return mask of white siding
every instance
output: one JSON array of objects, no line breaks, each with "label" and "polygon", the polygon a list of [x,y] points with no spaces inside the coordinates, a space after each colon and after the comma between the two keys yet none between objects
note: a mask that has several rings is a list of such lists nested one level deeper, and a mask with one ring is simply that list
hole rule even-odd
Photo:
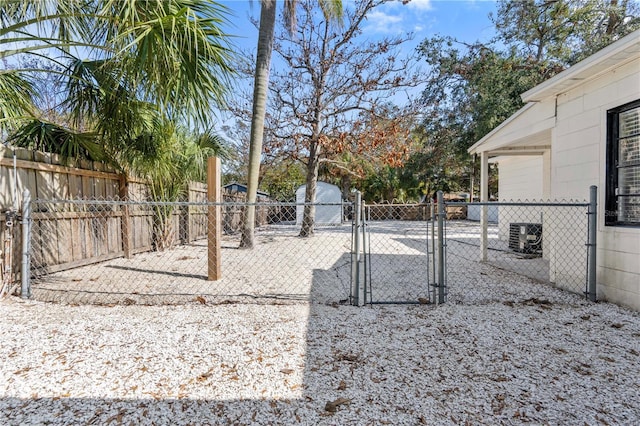
[{"label": "white siding", "polygon": [[[600,298],[640,310],[640,228],[604,227],[604,205],[606,170],[606,111],[640,98],[640,59],[637,59],[586,83],[557,97],[557,123],[552,135],[551,197],[557,199],[587,199],[590,184],[599,187],[598,259],[598,285]],[[584,232],[583,225],[572,228],[566,223],[553,232],[559,235],[566,232]],[[562,270],[562,263],[552,260],[551,268],[562,274],[571,272]],[[557,253],[560,260],[565,253]]]},{"label": "white siding", "polygon": [[498,193],[501,201],[532,200],[541,200],[544,198],[543,187],[543,160],[542,156],[515,156],[511,157],[502,157],[497,159],[499,171]]},{"label": "white siding", "polygon": [[[544,199],[543,156],[513,156],[498,158],[499,177],[498,190],[500,201],[540,201]],[[510,223],[541,223],[542,208],[501,206],[499,210],[499,218],[498,223],[500,240],[508,240]]]}]

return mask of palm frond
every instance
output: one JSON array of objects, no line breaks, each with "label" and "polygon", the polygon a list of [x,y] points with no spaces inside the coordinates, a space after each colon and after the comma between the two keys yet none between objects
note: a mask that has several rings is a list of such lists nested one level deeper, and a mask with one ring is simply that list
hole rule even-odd
[{"label": "palm frond", "polygon": [[13,70],[2,70],[0,73],[0,129],[3,130],[15,125],[23,118],[32,115],[33,101],[35,95],[33,86],[29,78],[17,71]]},{"label": "palm frond", "polygon": [[52,153],[58,154],[67,159],[86,159],[99,161],[104,159],[104,152],[101,145],[98,143],[96,134],[91,132],[76,132],[53,123],[46,122],[37,119],[33,119],[22,126],[9,137],[8,141],[15,146]]},{"label": "palm frond", "polygon": [[[123,61],[122,66],[136,87],[143,87],[143,97],[152,102],[156,102],[173,117],[191,119],[196,122],[206,123],[210,117],[212,105],[224,106],[230,76],[234,71],[232,66],[233,52],[225,42],[228,37],[222,30],[220,25],[225,19],[225,7],[214,2],[195,2],[188,0],[175,0],[166,2],[134,2],[132,7],[138,8],[135,16],[147,18],[133,21],[113,38],[114,49]],[[114,7],[121,6],[120,11],[128,20],[134,13],[119,3],[114,3]],[[122,2],[128,6],[130,2]]]},{"label": "palm frond", "polygon": [[201,150],[208,156],[216,156],[222,159],[229,159],[231,154],[230,143],[226,139],[211,130],[209,130],[198,135],[196,140],[198,148]]},{"label": "palm frond", "polygon": [[95,27],[96,17],[96,2],[91,0],[61,1],[26,0],[3,0],[0,5],[0,43],[5,45],[19,41],[23,42],[29,47],[25,50],[15,49],[17,50],[3,49],[2,55],[5,57],[20,53],[28,53],[30,49],[58,49],[64,52],[69,52],[70,48],[80,46],[100,48],[99,45],[91,44],[89,36]]},{"label": "palm frond", "polygon": [[64,88],[65,92],[65,98],[61,105],[66,112],[69,113],[75,125],[77,126],[89,119],[96,116],[104,96],[104,92],[101,88],[98,82],[98,78],[95,74],[104,61],[85,61],[78,59],[73,59],[63,71],[66,83]]}]

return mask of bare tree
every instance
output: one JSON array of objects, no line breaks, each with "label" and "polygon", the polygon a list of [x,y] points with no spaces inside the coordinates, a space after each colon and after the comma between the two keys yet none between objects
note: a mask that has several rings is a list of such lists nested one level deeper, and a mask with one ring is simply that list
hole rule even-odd
[{"label": "bare tree", "polygon": [[[254,242],[255,212],[255,203],[258,189],[263,140],[264,127],[269,83],[269,75],[276,19],[276,0],[262,0],[258,39],[254,78],[253,96],[251,120],[251,134],[249,150],[249,161],[247,183],[247,206],[243,221],[243,228],[240,246],[244,248],[253,248]],[[319,1],[318,3],[326,19],[339,18],[342,14],[342,0],[331,0],[329,1]],[[289,28],[295,25],[296,17],[296,0],[284,0],[284,19]]]},{"label": "bare tree", "polygon": [[364,36],[362,28],[368,14],[385,0],[358,0],[353,8],[346,11],[344,25],[338,28],[323,18],[316,8],[317,1],[302,1],[295,33],[283,31],[276,36],[274,50],[288,66],[274,72],[270,83],[271,97],[267,119],[268,133],[264,135],[270,151],[288,152],[306,165],[306,188],[304,216],[300,236],[305,237],[313,235],[315,223],[315,201],[319,167],[321,163],[335,160],[331,155],[340,143],[345,143],[345,135],[364,114],[374,117],[392,101],[397,100],[403,90],[420,85],[421,77],[413,58],[401,55],[401,49],[412,36],[408,34],[371,41]]}]

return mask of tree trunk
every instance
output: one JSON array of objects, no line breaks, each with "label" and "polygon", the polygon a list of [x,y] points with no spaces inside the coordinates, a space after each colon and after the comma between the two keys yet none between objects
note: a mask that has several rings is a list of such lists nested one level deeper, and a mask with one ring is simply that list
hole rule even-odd
[{"label": "tree trunk", "polygon": [[299,236],[302,237],[310,237],[314,235],[315,217],[315,204],[319,166],[319,147],[318,142],[311,142],[309,160],[307,164],[306,189],[305,194],[305,204],[301,230]]},{"label": "tree trunk", "polygon": [[264,124],[267,100],[270,65],[273,45],[276,16],[276,0],[262,0],[257,51],[253,98],[253,104],[250,139],[247,190],[247,205],[244,214],[240,247],[245,248],[253,248],[254,242],[255,220],[255,203],[257,198],[264,129]]},{"label": "tree trunk", "polygon": [[352,177],[348,174],[344,174],[346,175],[341,176],[341,191],[343,200],[345,200],[349,199],[351,192]]},{"label": "tree trunk", "polygon": [[[617,9],[618,5],[618,0],[610,0],[607,22],[606,30],[605,34],[609,37],[613,35],[616,29],[621,21],[621,17],[616,9]],[[626,4],[624,9],[626,10]]]}]

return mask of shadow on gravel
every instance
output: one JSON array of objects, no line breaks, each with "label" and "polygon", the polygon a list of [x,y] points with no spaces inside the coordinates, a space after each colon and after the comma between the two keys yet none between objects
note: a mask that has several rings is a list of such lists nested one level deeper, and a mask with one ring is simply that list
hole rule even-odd
[{"label": "shadow on gravel", "polygon": [[[366,331],[377,318],[377,308],[348,306],[348,297],[351,256],[345,252],[329,269],[314,269],[310,303],[288,301],[283,305],[253,305],[258,309],[273,310],[273,315],[293,324],[296,335],[287,327],[278,328],[277,322],[269,327],[279,346],[272,362],[262,361],[270,382],[242,375],[242,360],[203,360],[198,369],[206,372],[192,379],[190,389],[166,385],[156,394],[146,391],[144,397],[118,398],[77,398],[78,393],[92,394],[92,388],[78,389],[63,380],[53,386],[45,385],[47,375],[58,376],[59,371],[52,371],[52,367],[25,366],[15,371],[4,371],[2,375],[11,376],[12,388],[21,393],[32,392],[31,398],[19,398],[6,395],[0,398],[0,423],[10,425],[89,425],[150,424],[154,425],[255,424],[356,424],[366,410],[369,419],[374,402],[368,395],[367,387],[389,387],[397,393],[400,383],[390,385],[385,371],[374,371],[364,368],[368,362],[366,354],[380,347],[388,347],[392,357],[403,357],[396,349],[400,343],[393,334],[371,334]],[[96,368],[109,368],[108,380],[128,375],[131,370],[131,359],[123,359],[126,347],[105,367],[101,360],[105,355],[98,348],[74,349],[72,341],[64,345],[78,357],[95,363]],[[238,338],[219,344],[235,346],[239,355],[260,353],[261,347],[241,348],[243,337],[252,330],[268,331],[250,319],[238,317],[242,332],[232,331]],[[201,399],[192,397],[207,386],[238,387],[238,399]],[[400,407],[377,407],[373,418],[393,422],[403,415]],[[137,346],[136,338],[124,336],[131,327],[146,327],[143,319],[124,328],[115,324],[110,332],[119,335],[116,340],[126,340]],[[257,392],[248,389],[254,379],[264,388],[264,397],[244,399],[242,395]],[[110,395],[131,395],[131,382],[125,386],[117,379]],[[158,377],[145,372],[134,387],[149,387]],[[59,369],[72,371],[74,367],[70,356],[60,358]],[[289,364],[283,366],[277,357],[298,347],[299,357],[284,356]],[[181,357],[191,361],[202,356],[195,347]],[[196,309],[219,309],[221,315],[233,306],[211,305]],[[45,319],[34,326],[56,329],[65,325],[47,323]],[[291,309],[297,307],[309,314],[299,318],[291,317]],[[95,315],[110,315],[109,307],[77,308],[96,309]],[[316,302],[341,293],[346,298],[327,303]],[[169,377],[176,360],[165,359],[166,373]],[[180,323],[172,330],[156,330],[156,334],[181,332]],[[232,363],[236,376],[229,376],[223,371]],[[386,262],[399,262],[403,256],[390,256]],[[207,334],[208,325],[203,323],[199,332]],[[100,380],[95,383],[97,389],[103,389],[105,384]],[[193,304],[171,309],[194,309]],[[149,339],[158,340],[166,337],[147,335]],[[118,365],[123,361],[128,366],[126,372]],[[154,353],[161,359],[168,356],[163,353]],[[142,360],[136,369],[145,368]],[[41,357],[49,356],[44,348]],[[131,316],[119,313],[118,318]],[[412,423],[419,419],[410,416]],[[176,370],[176,375],[184,374]]]},{"label": "shadow on gravel", "polygon": [[[13,425],[214,425],[257,425],[480,424],[557,423],[553,420],[600,420],[612,424],[637,412],[637,385],[628,385],[637,374],[637,352],[633,347],[640,331],[632,322],[602,318],[589,304],[560,305],[534,298],[510,303],[479,306],[446,305],[436,310],[429,305],[394,307],[382,306],[358,308],[338,303],[302,303],[282,305],[211,305],[174,307],[166,313],[181,319],[181,310],[194,310],[187,318],[207,317],[193,328],[177,321],[171,330],[149,327],[145,314],[158,307],[145,307],[138,311],[141,319],[126,313],[130,307],[70,308],[71,315],[112,315],[129,320],[133,324],[113,324],[110,338],[139,345],[138,332],[152,344],[168,340],[144,355],[158,357],[166,377],[179,376],[190,380],[189,386],[163,381],[146,370],[132,386],[159,386],[163,392],[148,392],[125,399],[128,389],[116,379],[125,373],[120,364],[131,364],[127,356],[138,357],[136,350],[123,350],[108,360],[110,372],[93,383],[96,389],[113,384],[110,398],[78,398],[79,393],[97,393],[90,385],[83,389],[71,388],[67,381],[53,382],[60,372],[74,369],[73,359],[79,358],[101,365],[95,355],[103,356],[99,348],[78,349],[71,340],[65,347],[71,354],[58,359],[55,369],[43,370],[38,362],[18,370],[12,360],[21,355],[12,343],[1,343],[6,350],[0,375],[13,382],[14,394],[33,394],[28,398],[0,395],[0,424]],[[329,277],[341,278],[349,263],[346,253],[331,268],[314,270],[312,291],[322,294]],[[229,337],[214,341],[215,346],[227,346],[224,352],[198,342],[218,331],[212,318],[234,314],[233,322],[220,322],[231,328]],[[28,328],[49,332],[75,323],[51,324],[51,317],[43,310]],[[590,401],[589,408],[581,404],[588,396],[613,385],[615,390]],[[628,347],[610,345],[611,337],[624,332]],[[181,344],[179,361],[168,337],[177,341],[190,340],[192,344]],[[225,387],[228,396],[217,398],[197,397]],[[255,320],[263,310],[270,310],[268,325]],[[259,342],[266,338],[273,353],[263,354]],[[260,362],[261,368],[243,372],[247,362]],[[615,398],[627,399],[632,406],[617,406]],[[30,346],[44,352],[45,339]],[[221,359],[219,353],[234,353],[233,359]],[[593,369],[589,364],[606,363],[605,369]],[[185,375],[183,365],[188,362],[194,369]],[[613,406],[625,413],[617,417]],[[135,370],[147,367],[140,361]],[[58,333],[51,333],[54,339],[62,339]],[[135,328],[133,336],[122,336]],[[563,344],[571,344],[571,350],[565,350]],[[544,397],[539,396],[539,389],[545,389]],[[502,322],[494,323],[497,314]]]},{"label": "shadow on gravel", "polygon": [[[331,262],[318,266],[317,260],[327,259],[326,253],[316,252],[318,259],[310,255],[311,284],[306,302],[296,293],[263,293],[260,300],[240,302],[230,299],[217,304],[203,298],[198,304],[172,307],[168,312],[178,318],[163,329],[120,311],[116,318],[133,322],[128,325],[113,323],[110,339],[115,334],[124,347],[109,362],[105,376],[90,371],[95,389],[112,389],[108,392],[72,387],[58,377],[74,370],[73,358],[102,365],[93,359],[107,356],[96,347],[82,349],[73,345],[82,340],[70,340],[65,347],[74,356],[61,357],[56,365],[44,368],[45,340],[29,343],[44,361],[22,366],[11,361],[20,355],[10,342],[1,344],[6,351],[0,376],[12,382],[8,394],[0,396],[0,424],[15,425],[116,425],[125,424],[174,425],[361,424],[433,424],[435,418],[441,424],[510,422],[513,418],[489,421],[506,398],[516,408],[520,397],[531,403],[533,396],[512,395],[502,389],[505,382],[518,379],[499,371],[502,365],[512,366],[502,350],[511,342],[493,342],[490,335],[469,326],[486,320],[491,314],[477,314],[479,306],[447,306],[435,311],[429,304],[400,307],[353,307],[348,305],[351,264],[349,245],[340,240]],[[369,257],[373,301],[415,303],[421,298],[428,298],[426,242],[412,232],[397,233],[383,228],[386,238]],[[218,316],[234,315],[230,339],[219,339],[204,347],[197,342],[218,332],[210,322],[197,320],[195,328],[181,329],[180,309]],[[511,304],[495,307],[514,310],[512,339],[536,326],[533,320],[556,308],[552,306]],[[465,280],[475,279],[473,290],[495,295],[495,276],[462,262],[459,270]],[[140,355],[125,345],[140,345],[142,337],[153,349],[140,349],[161,362],[165,383],[135,359]],[[50,316],[43,314],[25,329],[52,331],[60,327],[74,327],[73,321],[65,325],[52,324]],[[104,383],[130,373],[120,364],[132,365],[140,376],[135,383]],[[474,350],[458,351],[473,340],[487,343],[482,361]],[[531,346],[532,353],[553,350],[526,336],[517,343]],[[468,412],[456,412],[447,400],[457,396],[458,400],[473,403]],[[192,341],[192,345],[181,344],[180,360],[175,359],[169,338]],[[96,307],[80,310],[90,316],[109,315],[109,307]],[[504,271],[504,281],[531,288],[516,275]],[[579,388],[585,369],[570,373],[573,387]],[[259,337],[266,338],[273,354],[262,355]],[[496,394],[475,394],[474,383],[479,383]],[[506,291],[514,300],[536,300],[531,292],[519,296]],[[544,381],[543,368],[523,385]],[[260,362],[261,370],[246,369],[252,373],[243,374],[244,364]],[[264,324],[255,319],[268,309],[271,322]],[[208,398],[216,389],[226,389],[224,397]],[[106,393],[104,398],[81,398],[76,395]],[[540,327],[536,335],[546,339],[549,330]],[[232,359],[221,359],[221,353],[234,353]],[[139,392],[149,386],[163,391]],[[496,370],[487,379],[486,368]],[[185,374],[183,365],[195,366]],[[149,311],[160,308],[136,306]],[[493,358],[493,347],[501,348]],[[573,409],[569,396],[565,405]],[[215,346],[226,347],[220,353]],[[53,339],[63,339],[56,332]]]}]

